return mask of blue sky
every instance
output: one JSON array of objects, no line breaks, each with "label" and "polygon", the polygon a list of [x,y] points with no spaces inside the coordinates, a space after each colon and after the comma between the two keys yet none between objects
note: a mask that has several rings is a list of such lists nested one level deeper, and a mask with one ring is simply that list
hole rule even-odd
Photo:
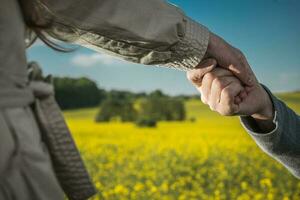
[{"label": "blue sky", "polygon": [[[206,26],[212,31],[221,36],[226,40],[243,51],[259,80],[274,91],[288,91],[300,89],[300,0],[187,0],[172,0],[171,2],[182,8],[187,15]],[[156,89],[160,89],[169,94],[194,94],[198,92],[188,83],[184,72],[168,69],[134,64],[116,59],[106,55],[97,53],[82,47],[73,53],[63,54],[52,50],[39,43],[28,49],[28,54],[29,60],[36,60],[42,64],[45,72],[60,76],[68,76],[75,77],[86,76],[96,81],[100,87],[107,89],[118,89],[136,91],[151,91]]]}]

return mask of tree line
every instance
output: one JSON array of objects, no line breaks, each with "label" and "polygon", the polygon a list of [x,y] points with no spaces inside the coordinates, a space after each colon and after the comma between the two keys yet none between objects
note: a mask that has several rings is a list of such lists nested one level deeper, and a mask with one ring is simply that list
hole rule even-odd
[{"label": "tree line", "polygon": [[121,91],[115,90],[107,91],[97,86],[96,82],[87,78],[83,77],[79,78],[61,77],[54,77],[53,82],[55,90],[55,96],[58,103],[62,110],[73,109],[89,107],[94,107],[99,105],[106,99],[110,97],[125,99],[123,98],[133,99],[141,97],[145,97],[148,95],[145,93],[135,93],[127,91]]},{"label": "tree line", "polygon": [[99,106],[99,111],[94,119],[98,122],[105,122],[113,120],[117,120],[125,122],[134,122],[140,126],[155,126],[157,121],[180,121],[185,120],[186,115],[185,112],[184,101],[193,97],[184,95],[173,97],[169,96],[158,90],[150,93],[135,93],[127,91],[121,91],[115,90],[107,91],[98,87],[95,82],[87,78],[54,77],[55,94],[57,101],[62,109],[73,109]]},{"label": "tree line", "polygon": [[139,126],[145,126],[152,127],[156,126],[156,121],[181,121],[185,120],[186,114],[183,100],[165,95],[160,91],[158,90],[151,93],[146,96],[136,98],[132,98],[127,96],[122,96],[118,95],[116,96],[112,94],[101,104],[99,111],[95,118],[96,122],[107,122],[112,120],[116,120],[124,122],[135,122]]}]

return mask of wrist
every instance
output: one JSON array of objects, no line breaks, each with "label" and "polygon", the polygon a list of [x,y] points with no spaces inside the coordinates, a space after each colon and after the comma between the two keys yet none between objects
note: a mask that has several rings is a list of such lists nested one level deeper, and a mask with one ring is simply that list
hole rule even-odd
[{"label": "wrist", "polygon": [[255,113],[250,116],[256,121],[256,122],[258,126],[261,130],[263,132],[268,132],[272,131],[275,127],[275,125],[273,121],[275,112],[274,113],[274,109],[273,104],[269,95],[262,86],[260,86],[262,93],[263,100],[262,101],[261,109],[259,110]]},{"label": "wrist", "polygon": [[250,116],[256,119],[265,120],[273,120],[274,116],[274,111],[273,104],[269,95],[262,86],[259,86],[262,94],[262,103],[259,110]]},{"label": "wrist", "polygon": [[206,52],[203,58],[203,60],[209,58],[215,58],[215,54],[214,51],[217,47],[218,42],[219,44],[218,38],[213,32],[209,32],[209,40]]}]

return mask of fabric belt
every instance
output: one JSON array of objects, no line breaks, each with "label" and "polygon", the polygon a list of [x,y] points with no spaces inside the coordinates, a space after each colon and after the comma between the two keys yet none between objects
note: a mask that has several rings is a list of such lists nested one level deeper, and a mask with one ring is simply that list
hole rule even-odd
[{"label": "fabric belt", "polygon": [[51,76],[43,77],[42,71],[38,64],[34,62],[28,64],[29,80],[29,86],[34,96],[33,109],[40,127],[43,141],[45,142],[49,150],[55,173],[65,193],[70,200],[84,200],[94,195],[96,191],[94,186],[85,167],[81,157],[69,130],[54,96],[54,90]]},{"label": "fabric belt", "polygon": [[3,87],[3,85],[1,89],[0,87],[0,108],[19,107],[27,106],[34,102],[34,97],[31,89],[29,88],[11,88]]}]

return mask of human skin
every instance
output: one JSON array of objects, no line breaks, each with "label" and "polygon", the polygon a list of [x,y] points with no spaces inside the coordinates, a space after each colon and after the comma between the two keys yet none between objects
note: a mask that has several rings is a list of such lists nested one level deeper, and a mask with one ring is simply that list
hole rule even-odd
[{"label": "human skin", "polygon": [[251,69],[243,53],[238,49],[234,47],[228,43],[223,39],[217,35],[211,32],[210,31],[210,35],[207,50],[202,62],[196,67],[198,68],[202,68],[206,66],[205,62],[206,62],[207,59],[212,58],[216,60],[219,66],[229,70],[230,71],[237,77],[239,78],[242,83],[246,85],[251,86],[254,84],[256,79],[254,74]]},{"label": "human skin", "polygon": [[272,131],[275,127],[273,122],[274,114],[273,106],[270,98],[268,94],[262,86],[258,82],[253,74],[251,86],[247,86],[238,79],[234,73],[217,65],[217,61],[214,59],[206,59],[202,64],[201,68],[187,72],[187,77],[201,94],[201,99],[203,103],[208,105],[211,110],[215,111],[224,116],[248,116],[254,119],[260,129],[260,132],[265,133]]}]

